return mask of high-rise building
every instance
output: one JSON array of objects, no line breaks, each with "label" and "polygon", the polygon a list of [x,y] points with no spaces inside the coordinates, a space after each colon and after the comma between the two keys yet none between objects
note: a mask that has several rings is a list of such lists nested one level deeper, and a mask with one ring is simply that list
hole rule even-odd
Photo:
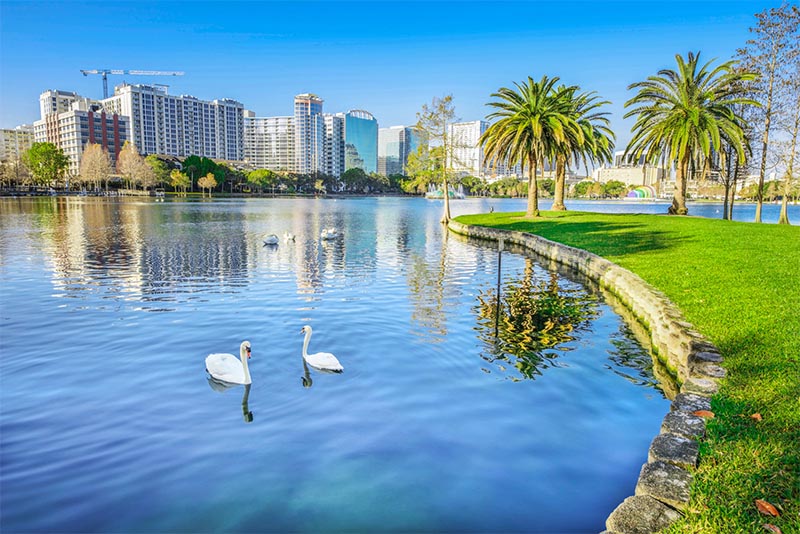
[{"label": "high-rise building", "polygon": [[296,96],[294,100],[295,148],[295,172],[303,174],[309,174],[324,172],[325,122],[322,113],[323,100],[314,94],[304,93]]},{"label": "high-rise building", "polygon": [[34,141],[34,129],[32,125],[22,125],[12,129],[4,129],[0,130],[0,161],[14,161],[19,159],[23,152],[31,148]]},{"label": "high-rise building", "polygon": [[245,112],[244,125],[244,161],[257,169],[267,169],[279,171],[295,172],[296,161],[295,152],[295,141],[294,118],[290,116],[278,117],[255,117],[252,112]]},{"label": "high-rise building", "polygon": [[509,168],[504,164],[487,161],[482,146],[479,141],[480,137],[488,127],[488,122],[479,120],[469,122],[455,123],[448,125],[448,133],[452,149],[449,155],[451,167],[454,171],[463,175],[471,175],[489,180],[506,176],[521,176],[521,170],[519,166]]},{"label": "high-rise building", "polygon": [[363,110],[352,110],[344,114],[345,160],[345,170],[352,168],[361,168],[367,173],[377,172],[378,158],[378,122],[372,114]]},{"label": "high-rise building", "polygon": [[128,117],[114,113],[108,113],[96,103],[91,104],[88,99],[77,99],[72,102],[72,109],[55,113],[49,113],[41,120],[34,122],[34,137],[36,142],[50,142],[63,150],[70,160],[68,171],[71,176],[77,176],[80,171],[80,164],[83,153],[88,144],[99,144],[108,152],[112,165],[115,165],[120,151],[128,137],[129,125]]},{"label": "high-rise building", "polygon": [[40,106],[40,119],[45,119],[48,115],[61,113],[73,110],[73,103],[83,100],[88,101],[88,99],[77,94],[78,93],[59,90],[46,90],[39,96]]},{"label": "high-rise building", "polygon": [[325,138],[324,154],[325,160],[323,173],[335,177],[339,178],[345,169],[345,148],[344,125],[344,118],[340,115],[324,114]]},{"label": "high-rise building", "polygon": [[185,95],[179,96],[169,95],[166,86],[158,86],[122,84],[116,87],[114,95],[100,102],[106,109],[131,118],[129,136],[141,154],[159,154],[183,157],[191,155],[226,160],[238,161],[244,158],[244,106],[239,102],[229,99],[206,101]]},{"label": "high-rise building", "polygon": [[380,128],[378,134],[378,173],[387,176],[394,174],[406,174],[406,168],[409,154],[416,151],[419,146],[424,142],[421,132],[412,127],[400,126],[394,126],[389,128]]}]

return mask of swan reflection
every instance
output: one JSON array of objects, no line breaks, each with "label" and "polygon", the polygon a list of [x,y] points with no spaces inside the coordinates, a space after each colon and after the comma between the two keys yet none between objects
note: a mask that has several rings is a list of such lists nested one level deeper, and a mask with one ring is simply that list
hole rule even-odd
[{"label": "swan reflection", "polygon": [[313,383],[310,373],[309,368],[304,358],[302,362],[304,370],[304,376],[301,378],[303,387],[308,388],[312,387]]},{"label": "swan reflection", "polygon": [[[253,412],[249,410],[249,395],[251,387],[251,383],[244,386],[244,392],[242,400],[242,412],[245,423],[249,423],[253,421],[254,417]],[[213,390],[221,393],[233,388],[239,387],[239,384],[235,384],[218,380],[209,376],[207,379],[209,385]]]}]

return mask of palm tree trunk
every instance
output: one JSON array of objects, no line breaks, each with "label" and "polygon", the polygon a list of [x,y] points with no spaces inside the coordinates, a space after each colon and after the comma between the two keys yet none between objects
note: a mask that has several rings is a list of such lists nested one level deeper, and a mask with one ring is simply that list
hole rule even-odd
[{"label": "palm tree trunk", "polygon": [[556,177],[554,201],[551,209],[561,211],[566,211],[566,207],[564,203],[565,189],[565,180],[566,162],[564,156],[558,156],[556,160]]},{"label": "palm tree trunk", "polygon": [[537,163],[534,157],[530,155],[529,160],[529,169],[528,192],[528,200],[526,217],[539,217],[540,215],[538,204],[538,191],[537,168]]},{"label": "palm tree trunk", "polygon": [[688,214],[688,210],[686,207],[686,191],[687,181],[686,177],[688,173],[689,158],[689,154],[687,153],[679,164],[676,170],[676,177],[675,190],[672,204],[667,212],[672,215],[684,215]]}]

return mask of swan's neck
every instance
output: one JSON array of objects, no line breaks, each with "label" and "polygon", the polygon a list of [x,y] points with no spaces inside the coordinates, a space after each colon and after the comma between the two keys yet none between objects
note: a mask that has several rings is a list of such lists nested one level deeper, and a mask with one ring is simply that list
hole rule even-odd
[{"label": "swan's neck", "polygon": [[307,348],[310,340],[311,334],[311,332],[306,332],[303,347],[303,356],[305,359],[308,355],[307,352]]},{"label": "swan's neck", "polygon": [[249,372],[247,352],[243,348],[240,351],[240,358],[242,362],[244,375],[244,384],[251,384],[251,377]]}]

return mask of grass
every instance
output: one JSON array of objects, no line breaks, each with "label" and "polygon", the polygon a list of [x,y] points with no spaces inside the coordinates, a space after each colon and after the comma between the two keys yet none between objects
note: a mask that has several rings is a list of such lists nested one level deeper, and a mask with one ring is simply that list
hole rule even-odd
[{"label": "grass", "polygon": [[[525,220],[522,213],[500,213],[458,217],[458,222],[533,233],[552,240],[591,251],[625,267],[668,295],[692,324],[721,350],[728,373],[711,405],[717,417],[709,421],[707,437],[702,444],[688,514],[667,532],[740,533],[768,532],[761,526],[767,522],[780,527],[785,534],[800,533],[800,227],[735,222],[688,217],[570,212],[543,212],[543,218]],[[760,515],[753,501],[763,499],[778,507],[782,515],[776,518]],[[760,422],[750,417],[757,413],[763,418]]]}]

